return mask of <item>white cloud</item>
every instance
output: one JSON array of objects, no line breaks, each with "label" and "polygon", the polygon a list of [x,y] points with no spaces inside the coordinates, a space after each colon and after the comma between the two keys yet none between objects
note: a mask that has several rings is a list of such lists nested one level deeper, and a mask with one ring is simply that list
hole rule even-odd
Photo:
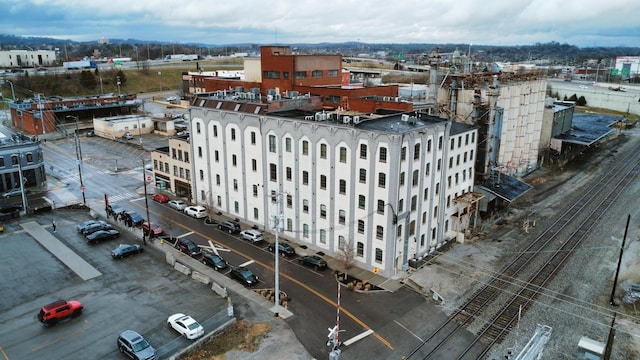
[{"label": "white cloud", "polygon": [[489,2],[473,0],[401,0],[391,1],[355,0],[235,1],[208,1],[94,0],[90,1],[68,0],[0,0],[0,8],[6,10],[0,16],[0,33],[16,35],[36,35],[79,40],[94,40],[100,37],[179,42],[200,42],[212,44],[224,44],[240,42],[265,43],[329,42],[359,41],[373,43],[469,43],[487,45],[512,45],[554,41],[582,46],[640,46],[640,2],[624,0],[593,2],[580,0],[496,0]]}]

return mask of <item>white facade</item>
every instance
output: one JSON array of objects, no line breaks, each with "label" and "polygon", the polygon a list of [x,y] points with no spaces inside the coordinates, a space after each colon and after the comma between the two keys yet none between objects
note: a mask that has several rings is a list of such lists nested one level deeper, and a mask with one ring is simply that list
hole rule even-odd
[{"label": "white facade", "polygon": [[283,237],[338,258],[344,246],[352,246],[356,265],[364,269],[378,268],[382,275],[390,277],[407,266],[408,260],[429,253],[465,230],[456,228],[453,216],[458,212],[454,198],[472,190],[474,153],[476,146],[477,129],[421,114],[399,114],[376,119],[367,119],[357,125],[336,116],[334,121],[319,121],[269,116],[208,108],[191,107],[191,135],[194,201],[205,205],[210,196],[220,211],[268,230],[280,203],[284,220]]},{"label": "white facade", "polygon": [[8,51],[0,51],[0,67],[13,68],[47,66],[54,65],[56,61],[56,52],[52,50],[10,50]]},{"label": "white facade", "polygon": [[191,161],[192,157],[190,153],[191,149],[188,136],[178,136],[169,138],[169,147],[155,150],[151,154],[155,179],[155,189],[163,191],[166,190],[179,197],[191,198],[192,166]]}]

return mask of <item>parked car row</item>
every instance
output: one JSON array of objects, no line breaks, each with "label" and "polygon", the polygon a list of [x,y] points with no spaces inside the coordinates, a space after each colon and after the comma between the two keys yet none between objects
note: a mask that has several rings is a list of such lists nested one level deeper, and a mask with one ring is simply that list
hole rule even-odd
[{"label": "parked car row", "polygon": [[76,230],[85,236],[87,243],[94,244],[98,242],[103,240],[107,240],[117,238],[120,234],[118,230],[112,228],[110,224],[104,221],[100,220],[88,220],[77,225]]}]

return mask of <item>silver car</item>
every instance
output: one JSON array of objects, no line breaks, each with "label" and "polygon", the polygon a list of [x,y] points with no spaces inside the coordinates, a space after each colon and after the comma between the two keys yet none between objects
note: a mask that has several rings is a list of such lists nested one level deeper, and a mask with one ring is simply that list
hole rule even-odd
[{"label": "silver car", "polygon": [[170,208],[180,211],[182,211],[186,208],[187,204],[182,200],[171,200],[167,203]]},{"label": "silver car", "polygon": [[118,336],[117,345],[121,353],[124,353],[128,356],[134,359],[145,360],[152,360],[156,359],[156,351],[143,336],[132,330],[125,330]]}]

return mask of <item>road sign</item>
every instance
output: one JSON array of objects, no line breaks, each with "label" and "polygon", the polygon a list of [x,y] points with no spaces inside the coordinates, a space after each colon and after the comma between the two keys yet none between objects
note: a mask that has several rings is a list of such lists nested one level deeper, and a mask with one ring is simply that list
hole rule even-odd
[{"label": "road sign", "polygon": [[87,188],[83,185],[81,187],[82,192],[83,191]]},{"label": "road sign", "polygon": [[146,178],[148,183],[149,182],[152,180],[152,176],[147,176]]}]

